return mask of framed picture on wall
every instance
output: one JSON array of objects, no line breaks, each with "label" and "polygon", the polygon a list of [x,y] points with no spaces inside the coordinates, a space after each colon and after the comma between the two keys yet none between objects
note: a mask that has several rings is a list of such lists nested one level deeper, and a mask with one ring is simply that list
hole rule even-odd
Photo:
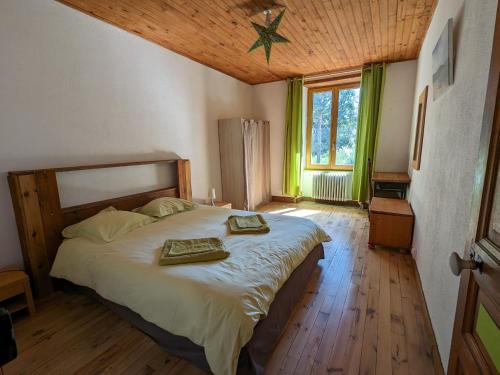
[{"label": "framed picture on wall", "polygon": [[449,86],[453,84],[454,78],[453,69],[454,71],[453,52],[453,19],[450,18],[440,36],[432,53],[433,85],[433,99],[435,100],[443,94],[447,90]]},{"label": "framed picture on wall", "polygon": [[413,157],[412,165],[414,170],[420,170],[421,158],[423,143],[425,122],[427,101],[428,95],[428,85],[423,90],[419,97],[418,106],[417,118],[416,131],[414,140]]}]

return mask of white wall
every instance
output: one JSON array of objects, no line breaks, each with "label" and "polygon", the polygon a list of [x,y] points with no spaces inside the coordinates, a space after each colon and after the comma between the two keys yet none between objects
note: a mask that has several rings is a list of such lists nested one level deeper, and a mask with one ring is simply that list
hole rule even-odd
[{"label": "white wall", "polygon": [[271,191],[272,195],[282,195],[282,189],[283,166],[284,150],[285,128],[285,117],[287,93],[287,85],[286,81],[278,81],[278,82],[256,85],[253,86],[253,105],[254,117],[259,119],[270,120],[271,174]]},{"label": "white wall", "polygon": [[412,60],[396,63],[391,63],[387,65],[385,86],[381,112],[381,119],[379,132],[377,153],[375,159],[375,171],[393,172],[406,171],[408,164],[408,146],[412,121],[416,74],[417,70],[417,60]]},{"label": "white wall", "polygon": [[22,259],[6,176],[8,170],[168,157],[178,155],[192,160],[193,196],[206,197],[209,187],[215,186],[220,196],[220,176],[217,127],[217,118],[252,115],[252,87],[103,22],[51,0],[1,0],[0,8],[0,265],[21,264]]},{"label": "white wall", "polygon": [[[408,144],[410,136],[417,65],[417,60],[408,61],[388,64],[384,94],[384,100],[382,104],[381,123],[377,153],[376,171],[403,171],[407,169],[408,161]],[[287,90],[286,81],[280,81],[266,84],[255,85],[253,93],[254,113],[255,118],[270,120],[271,124],[271,187],[273,195],[282,195],[282,177],[285,129],[285,115]],[[304,195],[310,196],[312,192],[312,173],[306,171],[303,175],[302,187]],[[304,145],[307,114],[307,91],[306,87],[303,94],[304,102]]]},{"label": "white wall", "polygon": [[[425,86],[429,85],[430,93],[427,108],[421,165],[420,171],[412,171],[410,163],[408,167],[412,177],[411,189],[409,197],[416,217],[414,233],[414,250],[424,292],[444,367],[447,368],[459,282],[459,278],[452,275],[448,263],[449,256],[452,251],[463,252],[467,238],[474,169],[477,156],[491,51],[497,0],[440,0],[419,56],[412,127],[412,139],[415,133],[417,98]],[[432,94],[432,51],[449,17],[454,17],[455,28],[454,32],[456,53],[455,62],[455,84],[434,102]],[[409,145],[410,155],[414,145],[411,139]]]}]

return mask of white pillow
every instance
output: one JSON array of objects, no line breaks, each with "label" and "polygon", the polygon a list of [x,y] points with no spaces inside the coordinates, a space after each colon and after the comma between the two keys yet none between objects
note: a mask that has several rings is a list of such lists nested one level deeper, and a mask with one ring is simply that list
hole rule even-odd
[{"label": "white pillow", "polygon": [[133,211],[146,215],[159,218],[175,214],[180,212],[187,211],[194,209],[199,206],[197,204],[183,199],[178,198],[166,197],[162,197],[153,200],[141,207]]},{"label": "white pillow", "polygon": [[143,226],[153,223],[157,220],[149,216],[134,212],[117,210],[111,206],[76,224],[66,227],[62,232],[63,237],[68,238],[82,237],[97,242],[110,242],[118,237]]}]

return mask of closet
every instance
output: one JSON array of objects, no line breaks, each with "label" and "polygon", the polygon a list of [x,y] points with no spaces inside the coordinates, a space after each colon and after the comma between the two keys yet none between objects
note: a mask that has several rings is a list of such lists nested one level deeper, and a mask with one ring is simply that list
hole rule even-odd
[{"label": "closet", "polygon": [[270,126],[268,121],[238,118],[220,120],[218,125],[222,191],[222,197],[223,201],[232,203],[233,209],[254,210],[259,206],[271,201],[270,170]]}]

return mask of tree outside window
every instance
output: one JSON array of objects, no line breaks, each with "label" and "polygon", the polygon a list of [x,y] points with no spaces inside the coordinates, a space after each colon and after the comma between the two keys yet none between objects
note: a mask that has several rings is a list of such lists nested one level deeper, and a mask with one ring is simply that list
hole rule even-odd
[{"label": "tree outside window", "polygon": [[323,88],[310,89],[308,95],[308,116],[307,139],[307,169],[351,170],[354,163],[359,105],[359,84],[354,85],[334,86]]}]

